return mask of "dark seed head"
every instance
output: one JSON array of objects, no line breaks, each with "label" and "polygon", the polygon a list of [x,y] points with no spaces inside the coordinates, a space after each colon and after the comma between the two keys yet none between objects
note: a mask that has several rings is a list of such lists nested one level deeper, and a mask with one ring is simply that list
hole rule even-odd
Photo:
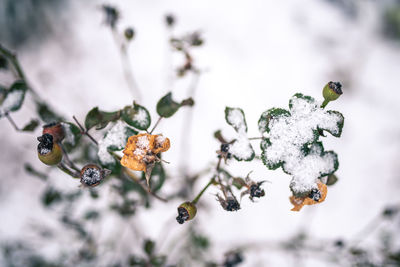
[{"label": "dark seed head", "polygon": [[119,14],[118,10],[114,7],[109,5],[103,5],[102,8],[106,17],[105,20],[106,24],[110,26],[112,28],[114,28],[119,18]]},{"label": "dark seed head", "polygon": [[175,22],[175,17],[171,14],[167,14],[169,15],[166,15],[165,19],[167,26],[171,27],[174,26]]},{"label": "dark seed head", "polygon": [[129,27],[130,28],[126,28],[124,32],[124,34],[127,40],[129,40],[133,39],[133,38],[135,34],[135,32],[133,28]]},{"label": "dark seed head", "polygon": [[220,150],[223,152],[227,153],[229,150],[229,144],[221,144]]},{"label": "dark seed head", "polygon": [[236,199],[232,198],[228,198],[227,202],[226,203],[226,210],[229,211],[236,211],[240,209],[240,205]]},{"label": "dark seed head", "polygon": [[46,133],[36,139],[40,142],[39,143],[37,149],[39,154],[44,155],[52,151],[53,147],[53,136],[49,134]]},{"label": "dark seed head", "polygon": [[223,265],[225,267],[233,267],[237,265],[242,262],[243,262],[243,257],[240,252],[231,252],[225,255],[225,259]]},{"label": "dark seed head", "polygon": [[104,177],[102,169],[98,165],[94,164],[88,164],[82,168],[80,175],[81,181],[82,184],[88,186],[93,186],[97,185],[102,181]]},{"label": "dark seed head", "polygon": [[343,94],[342,87],[341,83],[339,82],[334,82],[330,81],[328,84],[331,89],[337,94],[339,95]]},{"label": "dark seed head", "polygon": [[317,189],[313,188],[315,189],[312,189],[308,197],[312,199],[313,200],[318,202],[321,198],[321,192]]},{"label": "dark seed head", "polygon": [[250,195],[251,197],[255,197],[259,198],[265,195],[265,191],[260,187],[261,185],[261,183],[259,183],[251,185],[250,190]]},{"label": "dark seed head", "polygon": [[189,212],[187,211],[188,210],[182,207],[179,207],[178,210],[178,217],[177,215],[176,219],[179,224],[182,224],[189,219]]}]

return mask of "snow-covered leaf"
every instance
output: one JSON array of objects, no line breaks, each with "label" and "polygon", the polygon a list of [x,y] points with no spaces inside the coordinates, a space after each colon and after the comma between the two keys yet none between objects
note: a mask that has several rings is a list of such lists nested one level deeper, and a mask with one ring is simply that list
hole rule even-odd
[{"label": "snow-covered leaf", "polygon": [[22,81],[15,81],[11,86],[6,92],[3,87],[1,94],[4,95],[0,98],[2,98],[2,102],[0,104],[0,117],[4,116],[7,113],[16,111],[20,109],[23,103],[27,87],[26,83]]},{"label": "snow-covered leaf", "polygon": [[242,109],[236,108],[226,107],[225,112],[225,118],[228,124],[232,126],[235,130],[237,132],[237,136],[234,141],[230,146],[229,151],[233,156],[236,160],[241,161],[241,160],[250,161],[254,158],[255,154],[253,149],[247,136],[247,126],[244,113]]},{"label": "snow-covered leaf", "polygon": [[262,113],[262,114],[258,122],[259,131],[262,133],[269,132],[269,125],[270,121],[279,117],[284,116],[290,116],[290,112],[284,109],[278,108],[272,108]]},{"label": "snow-covered leaf", "polygon": [[122,119],[128,124],[140,130],[147,130],[151,123],[151,118],[149,113],[147,109],[133,102],[133,106],[127,106],[122,110],[121,115]]},{"label": "snow-covered leaf", "polygon": [[63,141],[63,143],[68,151],[77,146],[82,135],[80,129],[73,123],[67,122],[63,122],[62,125],[63,128],[65,133],[65,137]]}]

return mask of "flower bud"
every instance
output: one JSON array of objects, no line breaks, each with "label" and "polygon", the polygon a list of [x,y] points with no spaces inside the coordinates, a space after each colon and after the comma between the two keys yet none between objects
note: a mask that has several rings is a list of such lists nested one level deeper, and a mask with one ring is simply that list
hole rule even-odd
[{"label": "flower bud", "polygon": [[197,212],[197,209],[195,205],[191,202],[183,202],[178,208],[178,215],[176,218],[176,219],[179,224],[182,224],[186,221],[188,221],[194,218]]},{"label": "flower bud", "polygon": [[96,186],[107,176],[111,173],[111,171],[107,169],[103,169],[99,166],[95,164],[86,164],[82,169],[80,175],[80,180],[83,185],[88,186]]},{"label": "flower bud", "polygon": [[128,40],[132,40],[134,38],[135,34],[135,32],[133,28],[129,27],[130,28],[126,28],[124,32],[125,38]]},{"label": "flower bud", "polygon": [[325,107],[326,106],[328,102],[333,101],[339,98],[339,96],[343,94],[342,89],[341,90],[342,86],[340,83],[341,82],[333,82],[331,81],[327,83],[323,89],[323,96],[325,100],[324,99],[323,107]]},{"label": "flower bud", "polygon": [[39,142],[37,149],[39,158],[44,164],[49,165],[55,165],[61,162],[63,154],[62,151],[61,147],[57,143],[53,141],[53,136],[50,134],[46,133],[41,136],[37,138]]},{"label": "flower bud", "polygon": [[42,134],[49,134],[53,136],[53,141],[57,143],[62,141],[65,137],[65,132],[63,127],[61,124],[61,123],[52,122],[43,126],[43,130]]}]

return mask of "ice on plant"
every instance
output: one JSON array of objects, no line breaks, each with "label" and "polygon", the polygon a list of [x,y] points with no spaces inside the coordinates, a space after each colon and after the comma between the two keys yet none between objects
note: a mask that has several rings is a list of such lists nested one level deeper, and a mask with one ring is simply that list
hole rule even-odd
[{"label": "ice on plant", "polygon": [[147,135],[144,135],[139,137],[137,142],[136,144],[136,148],[134,152],[133,153],[138,156],[144,156],[150,148],[149,146],[150,144],[149,140]]},{"label": "ice on plant", "polygon": [[133,120],[134,120],[138,123],[141,128],[146,128],[146,127],[149,123],[149,118],[148,114],[144,108],[138,108],[137,111],[138,112],[134,115]]},{"label": "ice on plant", "polygon": [[11,110],[16,107],[19,106],[22,101],[23,101],[24,95],[25,94],[23,90],[15,90],[13,91],[8,93],[6,97],[0,107],[0,115],[3,115]]},{"label": "ice on plant", "polygon": [[125,146],[126,140],[129,136],[127,136],[126,125],[124,122],[118,120],[106,134],[98,143],[98,156],[102,164],[110,164],[114,163],[114,158],[108,151],[109,148],[112,147],[119,149],[121,149]]},{"label": "ice on plant", "polygon": [[327,111],[321,108],[317,102],[312,98],[297,94],[290,101],[290,112],[280,109],[272,109],[263,114],[259,122],[259,127],[266,138],[261,145],[263,151],[262,156],[265,164],[270,168],[274,169],[281,166],[285,172],[293,176],[290,187],[293,192],[299,194],[304,194],[317,187],[316,179],[334,172],[337,168],[337,155],[333,152],[324,152],[322,143],[317,142],[319,135],[319,130],[325,130],[335,136],[340,136],[343,123],[343,117],[339,112]]},{"label": "ice on plant", "polygon": [[251,160],[254,156],[254,151],[247,136],[247,126],[245,118],[243,111],[239,108],[231,108],[227,107],[225,111],[226,119],[227,123],[231,125],[235,130],[237,132],[237,136],[234,142],[230,147],[229,152],[238,160]]}]

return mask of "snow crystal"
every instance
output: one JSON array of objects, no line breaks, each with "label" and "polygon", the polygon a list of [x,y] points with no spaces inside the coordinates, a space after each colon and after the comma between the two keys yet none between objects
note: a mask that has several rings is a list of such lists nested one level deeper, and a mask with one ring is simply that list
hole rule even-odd
[{"label": "snow crystal", "polygon": [[291,100],[290,116],[279,116],[272,118],[269,124],[270,131],[267,137],[270,141],[263,153],[268,164],[275,165],[283,162],[283,169],[293,176],[291,184],[291,189],[297,193],[305,193],[317,187],[316,180],[322,175],[335,171],[336,154],[332,152],[323,153],[321,145],[315,143],[309,148],[309,152],[305,152],[305,144],[309,144],[315,142],[315,131],[319,129],[324,129],[334,134],[338,134],[340,130],[338,125],[342,118],[339,114],[325,111],[315,101],[309,100],[294,96]]},{"label": "snow crystal", "polygon": [[247,131],[247,127],[245,121],[244,115],[242,111],[240,109],[236,108],[232,109],[229,109],[227,117],[227,121],[233,126],[238,133],[244,133]]},{"label": "snow crystal", "polygon": [[139,108],[133,118],[133,120],[137,122],[141,128],[145,128],[149,122],[149,118],[147,113],[145,109],[141,108]]},{"label": "snow crystal", "polygon": [[104,164],[110,164],[114,163],[114,157],[108,152],[108,148],[112,146],[121,149],[125,146],[126,140],[128,137],[126,133],[126,126],[124,122],[120,121],[119,121],[114,124],[114,125],[107,133],[98,143],[98,154],[100,161]]},{"label": "snow crystal", "polygon": [[144,135],[139,137],[137,142],[136,143],[136,148],[134,152],[135,155],[139,156],[143,156],[146,154],[149,149],[149,147],[150,143],[147,135]]},{"label": "snow crystal", "polygon": [[163,135],[158,135],[156,138],[156,143],[160,146],[162,146],[164,143],[166,139]]},{"label": "snow crystal", "polygon": [[8,112],[13,108],[19,105],[19,104],[23,99],[24,95],[24,91],[20,90],[14,90],[16,91],[9,92],[1,105],[0,110],[0,114],[4,114]]}]

